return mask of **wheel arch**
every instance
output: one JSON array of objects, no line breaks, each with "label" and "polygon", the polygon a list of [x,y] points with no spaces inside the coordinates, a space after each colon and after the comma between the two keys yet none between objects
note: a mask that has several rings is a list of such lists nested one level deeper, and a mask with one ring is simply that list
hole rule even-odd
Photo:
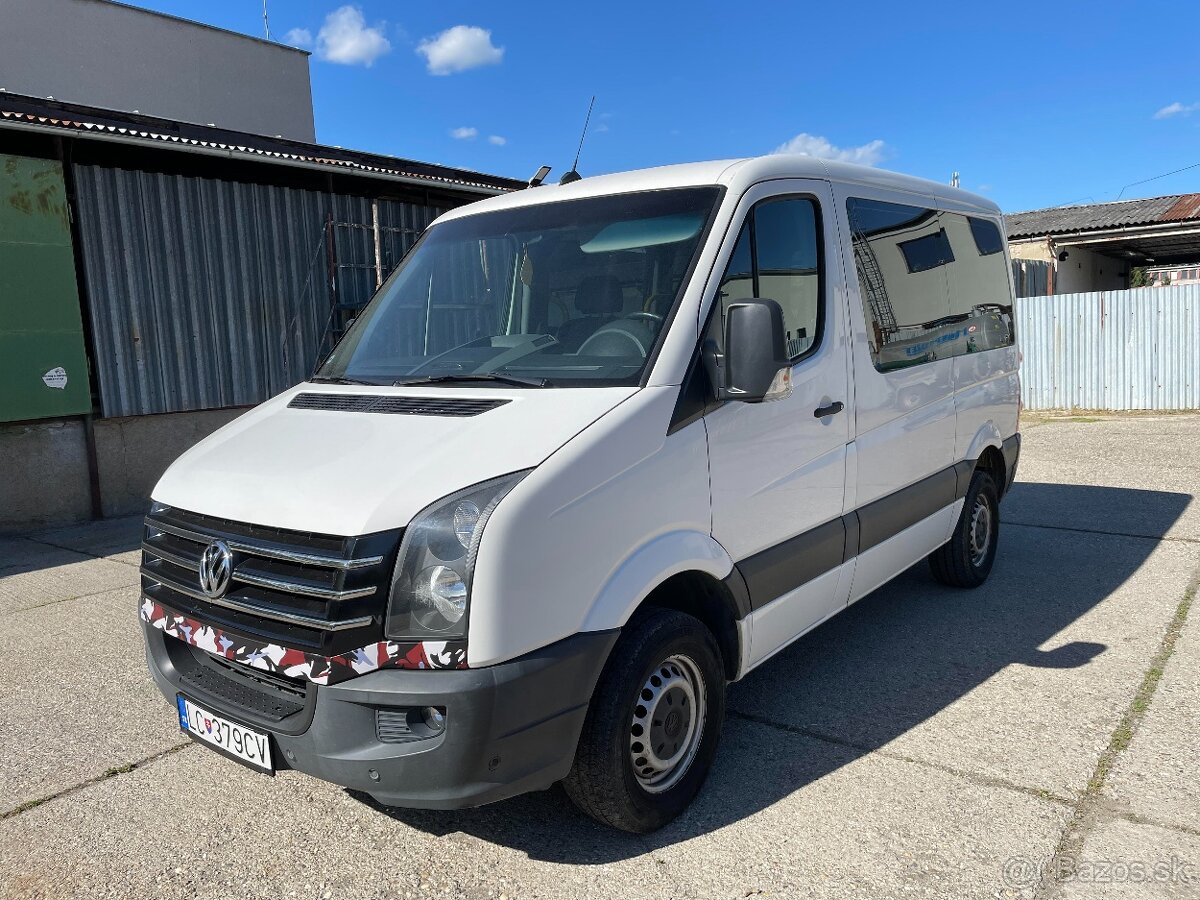
[{"label": "wheel arch", "polygon": [[1002,497],[1005,492],[1008,481],[1006,464],[1001,449],[990,444],[981,451],[975,467],[989,473],[994,481],[998,495]]},{"label": "wheel arch", "polygon": [[975,461],[975,468],[989,472],[996,484],[998,494],[1003,495],[1007,484],[1007,468],[1002,449],[1003,444],[1000,432],[995,423],[989,420],[982,425],[976,433],[964,458]]},{"label": "wheel arch", "polygon": [[[714,636],[720,649],[727,678],[732,681],[737,677],[741,667],[742,648],[738,622],[741,615],[739,601],[730,585],[730,580],[719,580],[704,572],[689,570],[672,576],[654,588],[639,605],[630,618],[636,617],[642,610],[653,608],[671,609],[691,615],[700,620]],[[740,577],[734,574],[735,584],[740,582]]]},{"label": "wheel arch", "polygon": [[674,609],[694,616],[707,626],[716,638],[728,676],[732,680],[740,669],[742,648],[737,623],[749,613],[749,598],[744,582],[727,553],[710,535],[691,531],[677,531],[661,535],[631,554],[620,566],[603,588],[585,619],[582,630],[602,630],[626,626],[639,610],[652,607]]}]

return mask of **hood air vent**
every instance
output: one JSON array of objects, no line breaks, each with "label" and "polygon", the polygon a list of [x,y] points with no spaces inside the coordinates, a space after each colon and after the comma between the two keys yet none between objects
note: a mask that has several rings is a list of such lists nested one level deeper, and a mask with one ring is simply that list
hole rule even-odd
[{"label": "hood air vent", "polygon": [[475,416],[510,402],[508,399],[430,398],[334,393],[299,393],[289,403],[287,408],[313,410],[458,417]]}]

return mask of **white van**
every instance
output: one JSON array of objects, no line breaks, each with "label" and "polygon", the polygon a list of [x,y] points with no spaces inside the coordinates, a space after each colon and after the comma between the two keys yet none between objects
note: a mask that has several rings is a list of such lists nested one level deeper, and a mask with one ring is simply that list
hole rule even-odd
[{"label": "white van", "polygon": [[677,816],[699,791],[717,751],[727,687],[802,635],[925,557],[939,582],[969,588],[985,581],[996,557],[1000,499],[1013,480],[1019,452],[1018,385],[1011,276],[1000,212],[992,202],[951,187],[868,168],[777,154],[766,158],[674,166],[529,189],[454,209],[431,226],[312,379],[258,406],[181,456],[158,483],[144,531],[141,611],[151,672],[189,735],[262,772],[293,768],[369,794],[385,805],[438,808],[479,805],[560,782],[585,813],[622,830],[648,832]]}]

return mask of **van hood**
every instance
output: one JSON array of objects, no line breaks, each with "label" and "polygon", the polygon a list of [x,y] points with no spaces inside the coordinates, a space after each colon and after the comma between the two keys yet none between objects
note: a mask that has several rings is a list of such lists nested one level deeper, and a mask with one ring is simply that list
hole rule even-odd
[{"label": "van hood", "polygon": [[[636,392],[636,388],[513,389],[473,388],[394,388],[302,384],[248,412],[191,448],[168,468],[153,492],[153,500],[182,509],[241,522],[340,536],[360,535],[404,526],[424,507],[457,490],[501,475],[539,465],[567,441]],[[287,408],[298,393],[317,394],[337,400],[360,395],[440,400],[500,400],[503,404],[474,415],[440,415]]]}]

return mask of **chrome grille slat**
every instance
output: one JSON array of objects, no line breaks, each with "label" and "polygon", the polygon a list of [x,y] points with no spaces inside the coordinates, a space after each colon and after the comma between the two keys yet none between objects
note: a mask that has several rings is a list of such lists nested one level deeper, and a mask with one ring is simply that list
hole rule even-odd
[{"label": "chrome grille slat", "polygon": [[340,569],[356,569],[376,565],[384,560],[379,556],[350,559],[287,550],[248,542],[242,539],[220,535],[207,535],[148,516],[145,521],[149,527],[183,539],[206,545],[219,536],[235,552],[294,563]]},{"label": "chrome grille slat", "polygon": [[[239,566],[232,572],[232,581],[239,582],[281,592],[329,600],[340,601],[370,596],[376,593],[376,587],[372,586],[349,590],[339,590],[303,584],[303,583],[246,572]],[[141,548],[145,553],[191,571],[199,572],[199,560],[186,558],[180,555],[143,541]]]},{"label": "chrome grille slat", "polygon": [[327,631],[337,631],[361,627],[370,623],[373,617],[365,616],[341,620],[329,620],[262,606],[231,598],[227,596],[217,598],[209,597],[202,592],[165,577],[160,572],[152,570],[146,574],[152,585],[168,589],[200,601],[250,615],[258,616],[294,625]]},{"label": "chrome grille slat", "polygon": [[199,559],[189,559],[159,547],[154,546],[144,541],[143,542],[140,549],[144,552],[183,568],[198,572],[199,570]]},{"label": "chrome grille slat", "polygon": [[374,586],[351,590],[338,590],[305,585],[298,582],[282,580],[246,572],[237,567],[232,574],[232,580],[277,591],[322,599],[339,601],[370,596],[377,592]]},{"label": "chrome grille slat", "polygon": [[[381,639],[392,570],[403,529],[347,537],[244,522],[156,503],[146,518],[143,534],[141,576],[143,595],[164,607],[237,635],[328,656],[367,646]],[[224,586],[205,568],[227,567]],[[211,561],[204,556],[214,544],[225,545],[216,547]]]}]

